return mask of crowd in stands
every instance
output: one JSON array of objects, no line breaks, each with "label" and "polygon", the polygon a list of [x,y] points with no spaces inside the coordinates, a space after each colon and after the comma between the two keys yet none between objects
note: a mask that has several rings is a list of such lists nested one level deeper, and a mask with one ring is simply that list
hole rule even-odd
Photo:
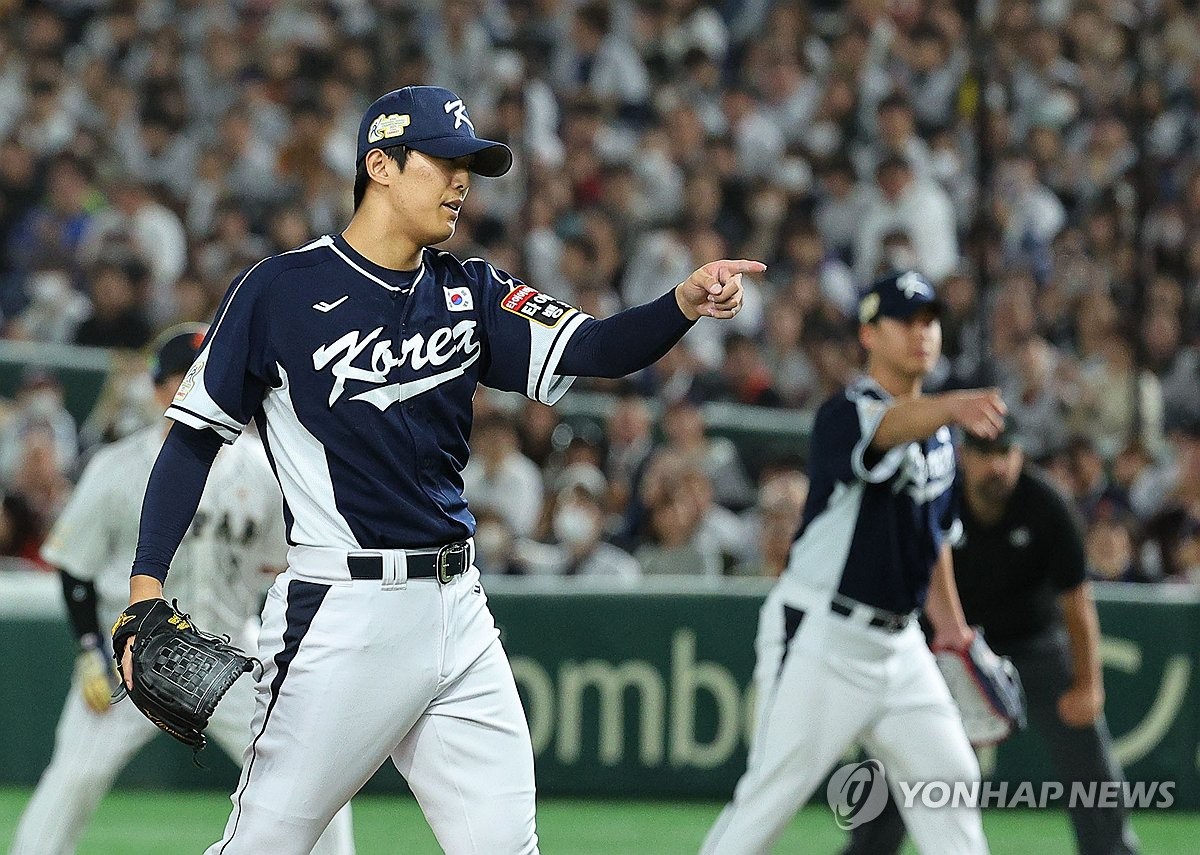
[{"label": "crowd in stands", "polygon": [[[857,291],[879,271],[916,267],[936,283],[944,304],[944,356],[929,387],[999,386],[1030,457],[1074,499],[1086,527],[1091,570],[1098,579],[1200,581],[1200,12],[1185,0],[988,0],[967,4],[944,0],[443,0],[145,0],[19,0],[0,9],[0,318],[3,337],[137,350],[171,322],[209,319],[228,284],[251,262],[341,228],[350,216],[357,121],[375,95],[402,84],[435,82],[461,94],[480,135],[505,141],[517,155],[509,175],[475,183],[448,250],[475,255],[599,317],[656,296],[712,257],[755,257],[769,264],[733,323],[701,322],[673,352],[628,383],[577,383],[617,396],[606,425],[594,436],[534,403],[514,412],[482,394],[466,488],[479,521],[480,556],[489,573],[764,575],[779,572],[805,496],[802,455],[752,464],[705,426],[705,404],[723,402],[778,408],[781,421],[811,410],[853,376],[861,361],[855,332]],[[148,394],[131,381],[76,433],[55,377],[29,371],[0,431],[0,553],[25,554],[62,502],[88,448],[142,423]]]}]

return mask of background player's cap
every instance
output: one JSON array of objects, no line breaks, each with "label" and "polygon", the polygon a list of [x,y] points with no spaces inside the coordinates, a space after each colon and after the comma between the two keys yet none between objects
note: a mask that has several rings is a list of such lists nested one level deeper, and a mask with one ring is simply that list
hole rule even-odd
[{"label": "background player's cap", "polygon": [[993,438],[981,437],[964,430],[962,438],[963,446],[985,453],[999,453],[1006,452],[1014,446],[1024,446],[1020,435],[1011,419],[1006,419],[1003,427],[999,434]]},{"label": "background player's cap", "polygon": [[359,130],[356,162],[360,163],[370,149],[402,145],[435,157],[450,158],[475,155],[470,171],[488,177],[495,177],[505,174],[513,163],[512,151],[505,144],[476,137],[473,124],[461,99],[448,89],[431,86],[407,86],[390,92],[377,99],[364,114]]},{"label": "background player's cap", "polygon": [[874,322],[882,316],[905,320],[921,309],[928,308],[940,315],[943,307],[935,292],[933,285],[922,275],[914,271],[903,271],[890,274],[875,281],[863,292],[858,309],[859,321],[863,324]]},{"label": "background player's cap", "polygon": [[150,371],[153,382],[159,384],[172,375],[186,373],[195,360],[208,329],[208,325],[201,323],[184,323],[172,327],[164,331],[155,341],[151,358]]}]

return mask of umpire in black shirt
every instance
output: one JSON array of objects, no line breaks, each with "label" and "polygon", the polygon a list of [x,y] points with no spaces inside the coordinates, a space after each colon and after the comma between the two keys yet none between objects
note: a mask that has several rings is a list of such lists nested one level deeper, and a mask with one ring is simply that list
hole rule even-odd
[{"label": "umpire in black shirt", "polygon": [[[1069,794],[1072,782],[1121,781],[1124,776],[1112,753],[1111,739],[1103,714],[1104,694],[1099,656],[1099,625],[1089,583],[1085,576],[1085,553],[1078,519],[1057,490],[1025,466],[1023,449],[1009,428],[991,442],[967,435],[962,448],[960,472],[964,537],[953,552],[955,577],[967,622],[981,627],[988,642],[998,654],[1010,656],[1020,674],[1026,692],[1030,725],[1041,738],[1060,783]],[[1070,815],[1080,855],[1133,855],[1138,845],[1124,808],[1073,807]],[[892,800],[879,818],[856,828],[843,855],[890,855],[899,851],[904,837],[903,822]]]}]

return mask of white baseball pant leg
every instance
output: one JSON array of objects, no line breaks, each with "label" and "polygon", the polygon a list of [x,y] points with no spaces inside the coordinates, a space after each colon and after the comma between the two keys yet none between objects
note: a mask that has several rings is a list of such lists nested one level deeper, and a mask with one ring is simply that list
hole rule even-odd
[{"label": "white baseball pant leg", "polygon": [[92,711],[83,699],[78,681],[73,680],[57,727],[52,757],[21,817],[9,855],[70,855],[116,776],[136,753],[160,731],[127,699],[102,714]]},{"label": "white baseball pant leg", "polygon": [[[914,626],[904,632],[907,647],[893,662],[893,676],[883,700],[885,712],[860,738],[868,753],[882,762],[889,780],[910,782],[944,782],[948,784],[979,782],[981,775],[977,759],[963,728],[961,719],[933,657],[919,631]],[[894,786],[898,806],[918,851],[924,855],[985,855],[988,851],[979,808],[949,805],[938,808],[925,807],[918,796],[911,808],[905,808],[901,792]]]},{"label": "white baseball pant leg", "polygon": [[[241,768],[246,760],[252,735],[251,724],[255,707],[255,683],[251,677],[243,676],[236,681],[218,705],[206,729],[210,741],[219,745]],[[353,833],[351,807],[348,802],[335,816],[312,849],[312,855],[356,855]],[[240,646],[247,650],[254,650],[257,646],[253,639],[245,639]]]},{"label": "white baseball pant leg", "polygon": [[[776,587],[760,612],[755,679],[758,696],[757,723],[746,771],[702,847],[702,855],[766,855],[798,810],[810,799],[834,765],[864,734],[890,739],[900,727],[922,734],[923,743],[906,734],[903,747],[940,744],[953,755],[962,732],[955,716],[950,728],[942,707],[930,705],[929,672],[907,669],[906,658],[927,650],[916,623],[895,635],[852,623],[829,612],[828,595],[784,595]],[[943,823],[962,829],[947,842],[936,841],[926,832],[917,840],[924,855],[987,855],[977,812],[951,812]],[[959,781],[979,772],[967,745],[968,758],[906,757],[905,772],[915,767],[927,775],[950,769]],[[883,755],[879,755],[889,775],[894,774]],[[892,709],[899,713],[891,723]]]},{"label": "white baseball pant leg", "polygon": [[290,569],[276,580],[265,607],[260,650],[265,669],[257,684],[253,737],[223,839],[209,848],[206,855],[306,855],[327,823],[390,755],[404,772],[444,851],[451,855],[535,855],[533,755],[522,707],[475,569],[443,585],[431,579],[409,580],[401,590],[382,590],[380,581],[326,582],[301,579]]}]

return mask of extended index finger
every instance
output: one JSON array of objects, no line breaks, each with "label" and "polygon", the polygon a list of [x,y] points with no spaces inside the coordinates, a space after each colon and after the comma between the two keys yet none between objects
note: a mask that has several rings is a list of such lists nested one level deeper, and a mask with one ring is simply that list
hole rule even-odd
[{"label": "extended index finger", "polygon": [[[760,261],[741,259],[735,260],[722,260],[717,263],[715,273],[718,285],[724,286],[732,276],[741,273],[760,273],[766,271],[766,265]],[[711,293],[716,293],[710,288]]]}]

